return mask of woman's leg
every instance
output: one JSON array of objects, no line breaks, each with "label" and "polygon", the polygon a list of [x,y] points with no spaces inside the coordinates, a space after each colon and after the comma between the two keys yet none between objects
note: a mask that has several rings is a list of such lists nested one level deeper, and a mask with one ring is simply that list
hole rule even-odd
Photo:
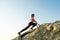
[{"label": "woman's leg", "polygon": [[28,26],[20,31],[21,32],[22,32],[29,28],[31,25],[28,25]]},{"label": "woman's leg", "polygon": [[30,28],[33,29],[33,27],[34,27],[38,24],[36,23],[32,23],[33,26]]},{"label": "woman's leg", "polygon": [[27,27],[21,30],[18,34],[19,34],[24,31],[28,29],[31,25],[31,23],[29,23]]}]

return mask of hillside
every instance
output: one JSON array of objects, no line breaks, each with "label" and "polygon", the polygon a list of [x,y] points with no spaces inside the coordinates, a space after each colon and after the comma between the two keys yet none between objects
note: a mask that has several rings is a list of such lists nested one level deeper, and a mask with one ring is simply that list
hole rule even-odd
[{"label": "hillside", "polygon": [[19,37],[17,37],[12,40],[60,40],[60,21],[58,21],[51,23],[47,23],[39,25],[39,27],[32,32],[28,34],[23,37],[22,38],[18,36]]}]

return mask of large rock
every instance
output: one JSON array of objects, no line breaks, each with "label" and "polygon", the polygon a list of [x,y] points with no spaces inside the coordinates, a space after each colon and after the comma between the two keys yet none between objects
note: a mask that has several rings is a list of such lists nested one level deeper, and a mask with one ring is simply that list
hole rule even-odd
[{"label": "large rock", "polygon": [[53,23],[48,23],[40,25],[38,26],[40,27],[36,28],[37,29],[32,32],[28,34],[21,38],[22,37],[17,37],[12,40],[60,40],[60,21],[57,21]]}]

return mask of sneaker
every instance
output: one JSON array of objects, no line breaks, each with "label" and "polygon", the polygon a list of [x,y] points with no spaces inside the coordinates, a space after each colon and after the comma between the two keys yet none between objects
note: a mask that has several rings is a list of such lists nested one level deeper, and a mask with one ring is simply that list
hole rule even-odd
[{"label": "sneaker", "polygon": [[20,32],[18,32],[18,35],[20,35]]}]

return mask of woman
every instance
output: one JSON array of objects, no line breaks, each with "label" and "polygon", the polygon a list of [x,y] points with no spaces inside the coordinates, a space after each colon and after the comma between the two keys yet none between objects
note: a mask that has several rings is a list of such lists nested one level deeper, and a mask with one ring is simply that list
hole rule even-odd
[{"label": "woman", "polygon": [[31,28],[32,30],[34,26],[35,27],[37,24],[36,20],[34,19],[35,15],[33,14],[31,14],[31,18],[29,23],[27,27],[23,29],[19,32],[18,33],[20,36],[20,33],[26,30],[31,26],[33,26]]}]

